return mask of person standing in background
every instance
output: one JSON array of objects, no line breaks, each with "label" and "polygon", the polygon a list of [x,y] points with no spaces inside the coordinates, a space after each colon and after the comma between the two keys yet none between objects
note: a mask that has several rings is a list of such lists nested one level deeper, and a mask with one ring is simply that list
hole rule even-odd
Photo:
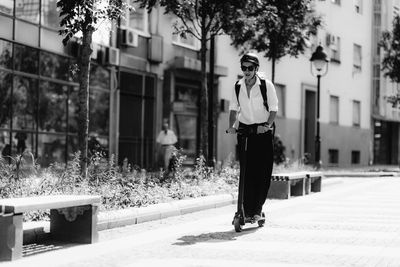
[{"label": "person standing in background", "polygon": [[158,155],[158,159],[159,165],[161,165],[164,170],[169,170],[169,166],[170,162],[173,152],[176,148],[175,149],[175,145],[177,142],[177,138],[173,130],[169,129],[169,124],[167,120],[164,120],[162,127],[162,129],[158,135],[156,141],[160,146]]}]

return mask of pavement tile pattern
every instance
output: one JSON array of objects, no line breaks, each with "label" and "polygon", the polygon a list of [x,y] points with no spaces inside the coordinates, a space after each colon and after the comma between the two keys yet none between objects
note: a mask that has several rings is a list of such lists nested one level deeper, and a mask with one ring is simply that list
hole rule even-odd
[{"label": "pavement tile pattern", "polygon": [[0,267],[9,266],[156,266],[289,266],[351,266],[368,267],[373,266],[400,267],[400,177],[369,177],[367,178],[339,178],[343,182],[324,188],[322,192],[300,197],[295,197],[288,200],[269,200],[265,206],[267,221],[265,227],[259,228],[254,224],[245,226],[241,233],[236,233],[233,229],[231,222],[236,206],[232,205],[130,226],[101,231],[99,243],[91,245],[70,246],[26,257],[13,263],[0,263]]}]

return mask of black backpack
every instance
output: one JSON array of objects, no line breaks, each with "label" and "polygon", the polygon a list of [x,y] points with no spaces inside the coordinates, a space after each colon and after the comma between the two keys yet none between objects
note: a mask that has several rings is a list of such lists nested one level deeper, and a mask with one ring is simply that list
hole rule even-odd
[{"label": "black backpack", "polygon": [[[264,79],[259,78],[261,83],[260,88],[261,93],[263,98],[263,102],[266,109],[269,113],[269,109],[267,95],[267,90],[266,83]],[[239,98],[240,86],[239,81],[238,80],[235,84],[235,91],[238,103],[239,103],[240,106],[239,100]],[[273,129],[273,137],[275,134],[275,123],[274,121],[272,125],[271,125]]]}]

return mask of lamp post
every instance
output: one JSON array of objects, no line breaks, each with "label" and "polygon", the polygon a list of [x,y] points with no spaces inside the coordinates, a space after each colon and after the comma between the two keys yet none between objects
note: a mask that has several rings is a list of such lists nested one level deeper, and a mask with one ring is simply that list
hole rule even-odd
[{"label": "lamp post", "polygon": [[321,157],[321,149],[320,126],[320,78],[328,73],[328,63],[329,61],[327,55],[324,51],[322,46],[318,45],[315,51],[312,55],[310,59],[310,66],[312,75],[317,77],[317,112],[316,125],[315,148],[315,165],[318,170],[322,166]]}]

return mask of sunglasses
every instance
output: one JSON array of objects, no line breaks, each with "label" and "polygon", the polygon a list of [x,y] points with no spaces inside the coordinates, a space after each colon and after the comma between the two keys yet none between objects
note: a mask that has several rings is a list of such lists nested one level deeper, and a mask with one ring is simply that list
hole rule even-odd
[{"label": "sunglasses", "polygon": [[247,67],[242,65],[241,68],[242,71],[248,71],[246,70],[251,71],[252,71],[256,68],[253,66],[247,66]]}]

